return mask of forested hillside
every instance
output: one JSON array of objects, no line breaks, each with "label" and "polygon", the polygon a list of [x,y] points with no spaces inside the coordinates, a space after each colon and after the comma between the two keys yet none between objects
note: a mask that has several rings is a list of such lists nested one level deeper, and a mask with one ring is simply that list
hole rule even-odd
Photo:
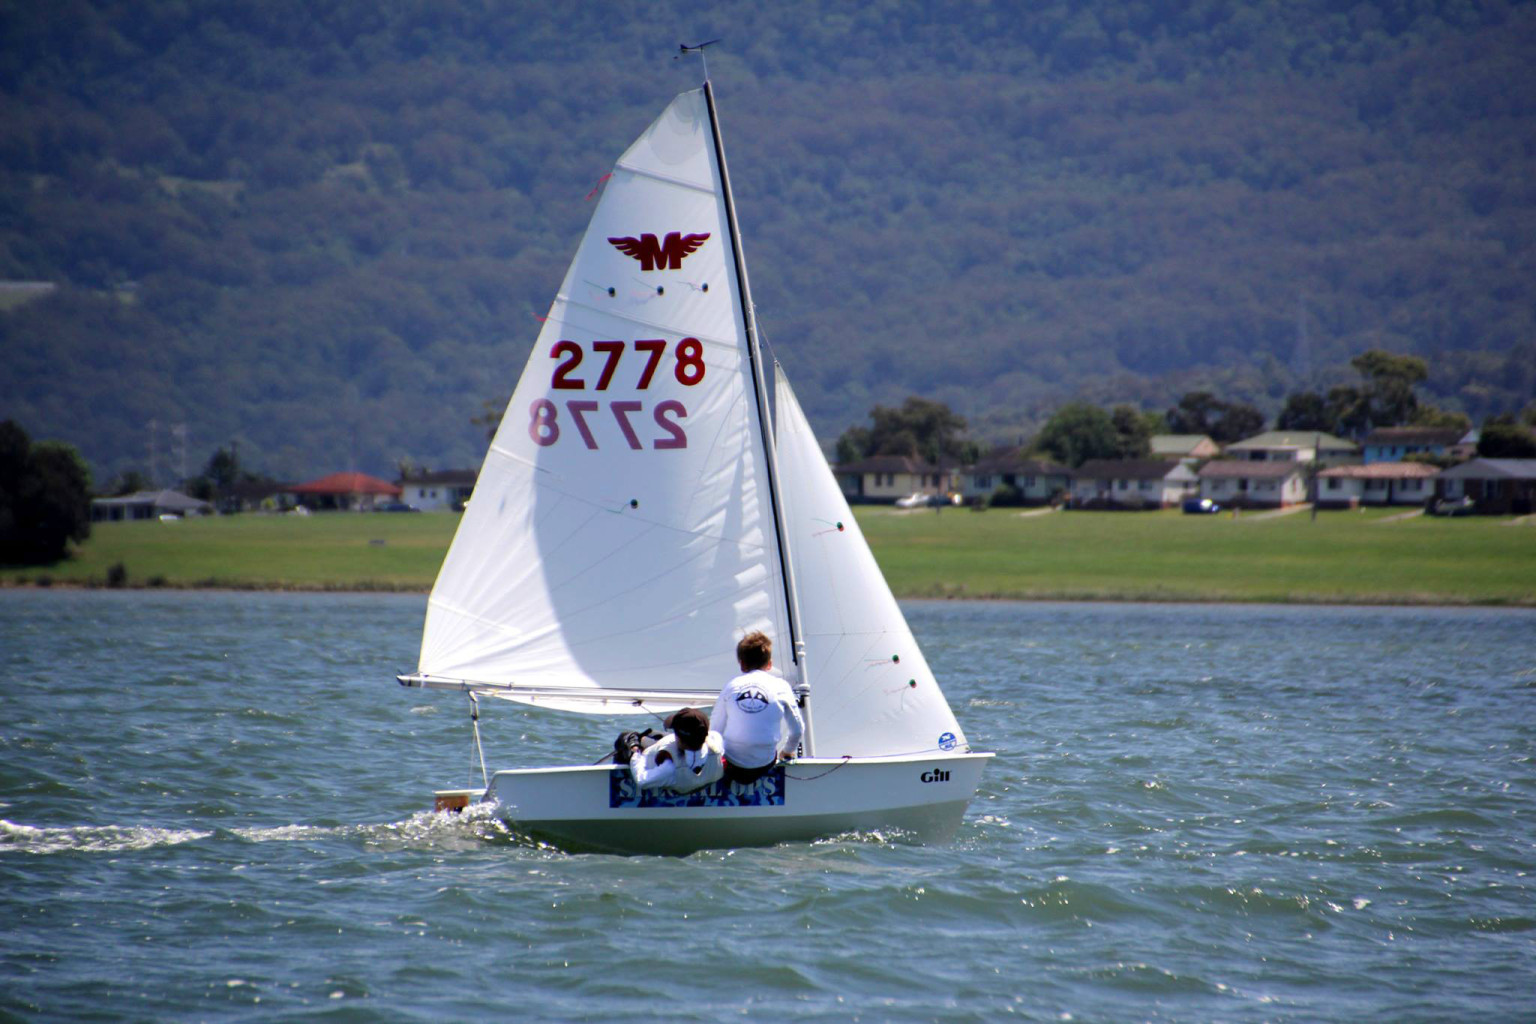
[{"label": "forested hillside", "polygon": [[1425,357],[1427,399],[1475,418],[1521,408],[1536,390],[1536,5],[1465,0],[1372,0],[1348,9],[1322,2],[870,3],[860,8],[811,0],[700,8],[680,0],[638,6],[445,0],[209,0],[199,3],[0,0],[0,280],[52,282],[53,291],[0,291],[0,417],[80,447],[102,477],[160,458],[160,476],[174,476],[172,428],[185,423],[190,470],[233,441],[244,465],[284,478],[352,468],[388,475],[400,458],[436,467],[478,464],[482,402],[509,393],[591,208],[588,193],[673,94],[698,83],[698,62],[672,60],[678,41],[723,37],[711,55],[762,327],[824,439],[913,393],[951,404],[984,439],[1015,440],[1072,398],[1164,408],[1195,387],[1275,413],[1289,392],[1355,378],[1348,360],[1371,348]]}]

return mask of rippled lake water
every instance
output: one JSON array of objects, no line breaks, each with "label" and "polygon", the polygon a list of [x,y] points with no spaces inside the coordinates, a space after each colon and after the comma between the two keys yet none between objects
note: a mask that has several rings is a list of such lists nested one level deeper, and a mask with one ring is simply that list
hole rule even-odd
[{"label": "rippled lake water", "polygon": [[[473,781],[465,699],[396,687],[392,673],[412,667],[425,603],[421,597],[0,591],[0,1015],[25,1019],[638,1020],[924,1021],[1071,1020],[1305,1021],[1531,1019],[1536,1007],[1536,614],[1529,611],[1208,606],[910,603],[907,614],[974,745],[998,751],[955,843],[921,848],[878,834],[674,859],[564,854],[528,843],[488,820],[428,814],[432,790]],[[493,767],[597,759],[618,722],[553,715],[494,701],[481,722]]]}]

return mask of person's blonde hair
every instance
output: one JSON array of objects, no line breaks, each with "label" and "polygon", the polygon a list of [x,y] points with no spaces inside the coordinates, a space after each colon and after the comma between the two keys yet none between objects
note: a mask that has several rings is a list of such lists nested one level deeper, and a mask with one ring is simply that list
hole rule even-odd
[{"label": "person's blonde hair", "polygon": [[737,648],[737,659],[743,671],[750,671],[763,668],[771,663],[772,651],[772,640],[760,631],[752,631],[744,636],[739,642]]}]

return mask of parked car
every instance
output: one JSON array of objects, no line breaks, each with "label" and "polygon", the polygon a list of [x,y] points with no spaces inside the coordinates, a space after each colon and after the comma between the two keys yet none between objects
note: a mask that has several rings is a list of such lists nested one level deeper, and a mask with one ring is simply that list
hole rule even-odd
[{"label": "parked car", "polygon": [[422,510],[405,502],[396,501],[379,504],[374,507],[375,511],[381,512],[412,513],[416,513]]},{"label": "parked car", "polygon": [[896,506],[905,509],[910,509],[926,507],[943,507],[962,504],[962,498],[957,494],[930,494],[922,492],[916,492],[896,501]]},{"label": "parked car", "polygon": [[1447,498],[1438,499],[1429,506],[1429,512],[1434,515],[1443,516],[1463,516],[1475,514],[1475,502],[1469,497],[1463,496],[1455,499]]},{"label": "parked car", "polygon": [[1182,503],[1182,511],[1187,514],[1215,514],[1222,510],[1219,504],[1208,498],[1189,498]]}]

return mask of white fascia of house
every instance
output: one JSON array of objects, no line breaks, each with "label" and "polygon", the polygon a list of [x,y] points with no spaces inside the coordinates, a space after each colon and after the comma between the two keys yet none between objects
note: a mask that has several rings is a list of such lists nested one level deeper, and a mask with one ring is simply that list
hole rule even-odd
[{"label": "white fascia of house", "polygon": [[1423,505],[1434,495],[1434,482],[1439,473],[1438,468],[1421,463],[1377,462],[1364,465],[1341,466],[1323,470],[1318,474],[1316,500],[1320,507],[1343,505]]},{"label": "white fascia of house", "polygon": [[1169,507],[1195,495],[1198,489],[1198,480],[1194,471],[1185,463],[1157,460],[1090,460],[1073,473],[1071,494],[1075,505],[1094,501],[1160,507]]},{"label": "white fascia of house", "polygon": [[447,470],[420,474],[399,480],[402,502],[424,511],[434,511],[450,509],[470,500],[476,479],[476,472],[472,470]]},{"label": "white fascia of house", "polygon": [[947,494],[954,484],[955,471],[950,468],[925,462],[917,458],[902,456],[872,456],[867,458],[835,467],[834,473],[846,498],[877,502],[891,502],[914,493]]},{"label": "white fascia of house", "polygon": [[1296,461],[1229,459],[1208,463],[1199,472],[1200,496],[1225,506],[1284,507],[1307,501],[1307,467]]}]

